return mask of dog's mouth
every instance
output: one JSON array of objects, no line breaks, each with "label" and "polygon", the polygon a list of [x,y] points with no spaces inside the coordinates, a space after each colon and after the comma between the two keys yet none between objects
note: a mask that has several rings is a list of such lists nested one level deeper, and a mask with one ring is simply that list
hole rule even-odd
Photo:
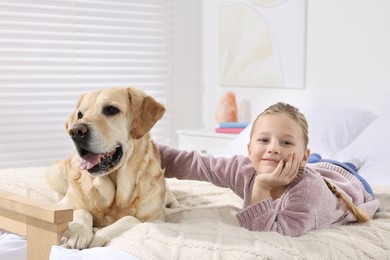
[{"label": "dog's mouth", "polygon": [[80,169],[86,170],[93,175],[102,175],[108,172],[115,167],[122,157],[123,153],[123,150],[121,146],[117,146],[112,150],[106,153],[100,154],[96,154],[81,148],[79,151],[79,154],[81,158],[80,165]]}]

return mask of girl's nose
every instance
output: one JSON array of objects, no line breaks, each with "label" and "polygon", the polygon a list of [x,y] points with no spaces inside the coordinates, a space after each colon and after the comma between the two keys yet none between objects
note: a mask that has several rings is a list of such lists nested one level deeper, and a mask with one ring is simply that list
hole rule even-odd
[{"label": "girl's nose", "polygon": [[280,153],[280,146],[278,142],[274,141],[271,142],[270,141],[267,147],[267,152],[270,153]]}]

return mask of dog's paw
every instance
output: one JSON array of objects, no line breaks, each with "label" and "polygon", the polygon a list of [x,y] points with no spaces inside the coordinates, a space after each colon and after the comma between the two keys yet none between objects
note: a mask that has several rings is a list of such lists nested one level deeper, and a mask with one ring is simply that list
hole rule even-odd
[{"label": "dog's paw", "polygon": [[93,238],[93,234],[92,229],[84,226],[78,223],[73,222],[69,224],[69,228],[65,231],[61,240],[64,245],[69,248],[74,249],[81,249],[88,248]]},{"label": "dog's paw", "polygon": [[102,247],[107,245],[109,241],[109,239],[103,236],[100,236],[95,234],[95,236],[94,236],[92,241],[89,245],[89,248],[98,247]]}]

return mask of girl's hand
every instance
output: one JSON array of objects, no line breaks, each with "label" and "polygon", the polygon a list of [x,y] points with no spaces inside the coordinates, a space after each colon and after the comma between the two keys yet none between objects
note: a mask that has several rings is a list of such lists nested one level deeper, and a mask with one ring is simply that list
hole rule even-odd
[{"label": "girl's hand", "polygon": [[299,162],[295,153],[289,155],[287,162],[285,163],[281,160],[278,164],[274,171],[270,173],[265,173],[257,174],[253,188],[252,195],[252,203],[259,201],[268,197],[270,197],[271,191],[272,189],[288,185],[297,175],[299,170]]},{"label": "girl's hand", "polygon": [[296,176],[298,172],[299,168],[299,163],[296,157],[295,153],[289,155],[286,163],[281,160],[278,164],[274,171],[270,173],[266,173],[258,174],[256,177],[255,183],[266,189],[270,190],[277,187],[286,185],[290,183]]}]

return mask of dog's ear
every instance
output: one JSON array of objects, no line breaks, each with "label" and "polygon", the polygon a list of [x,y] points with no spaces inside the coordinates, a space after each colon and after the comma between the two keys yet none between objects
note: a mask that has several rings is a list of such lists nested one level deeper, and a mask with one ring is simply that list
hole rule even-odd
[{"label": "dog's ear", "polygon": [[65,123],[65,128],[68,133],[71,127],[77,120],[79,109],[79,107],[85,95],[84,93],[83,95],[81,95],[77,103],[75,111],[70,114],[72,115],[70,115]]},{"label": "dog's ear", "polygon": [[131,108],[132,126],[130,133],[132,138],[138,139],[144,136],[154,125],[161,118],[165,112],[165,108],[162,104],[158,102],[152,97],[145,94],[141,91],[132,88],[128,88],[127,90],[130,101]]}]

